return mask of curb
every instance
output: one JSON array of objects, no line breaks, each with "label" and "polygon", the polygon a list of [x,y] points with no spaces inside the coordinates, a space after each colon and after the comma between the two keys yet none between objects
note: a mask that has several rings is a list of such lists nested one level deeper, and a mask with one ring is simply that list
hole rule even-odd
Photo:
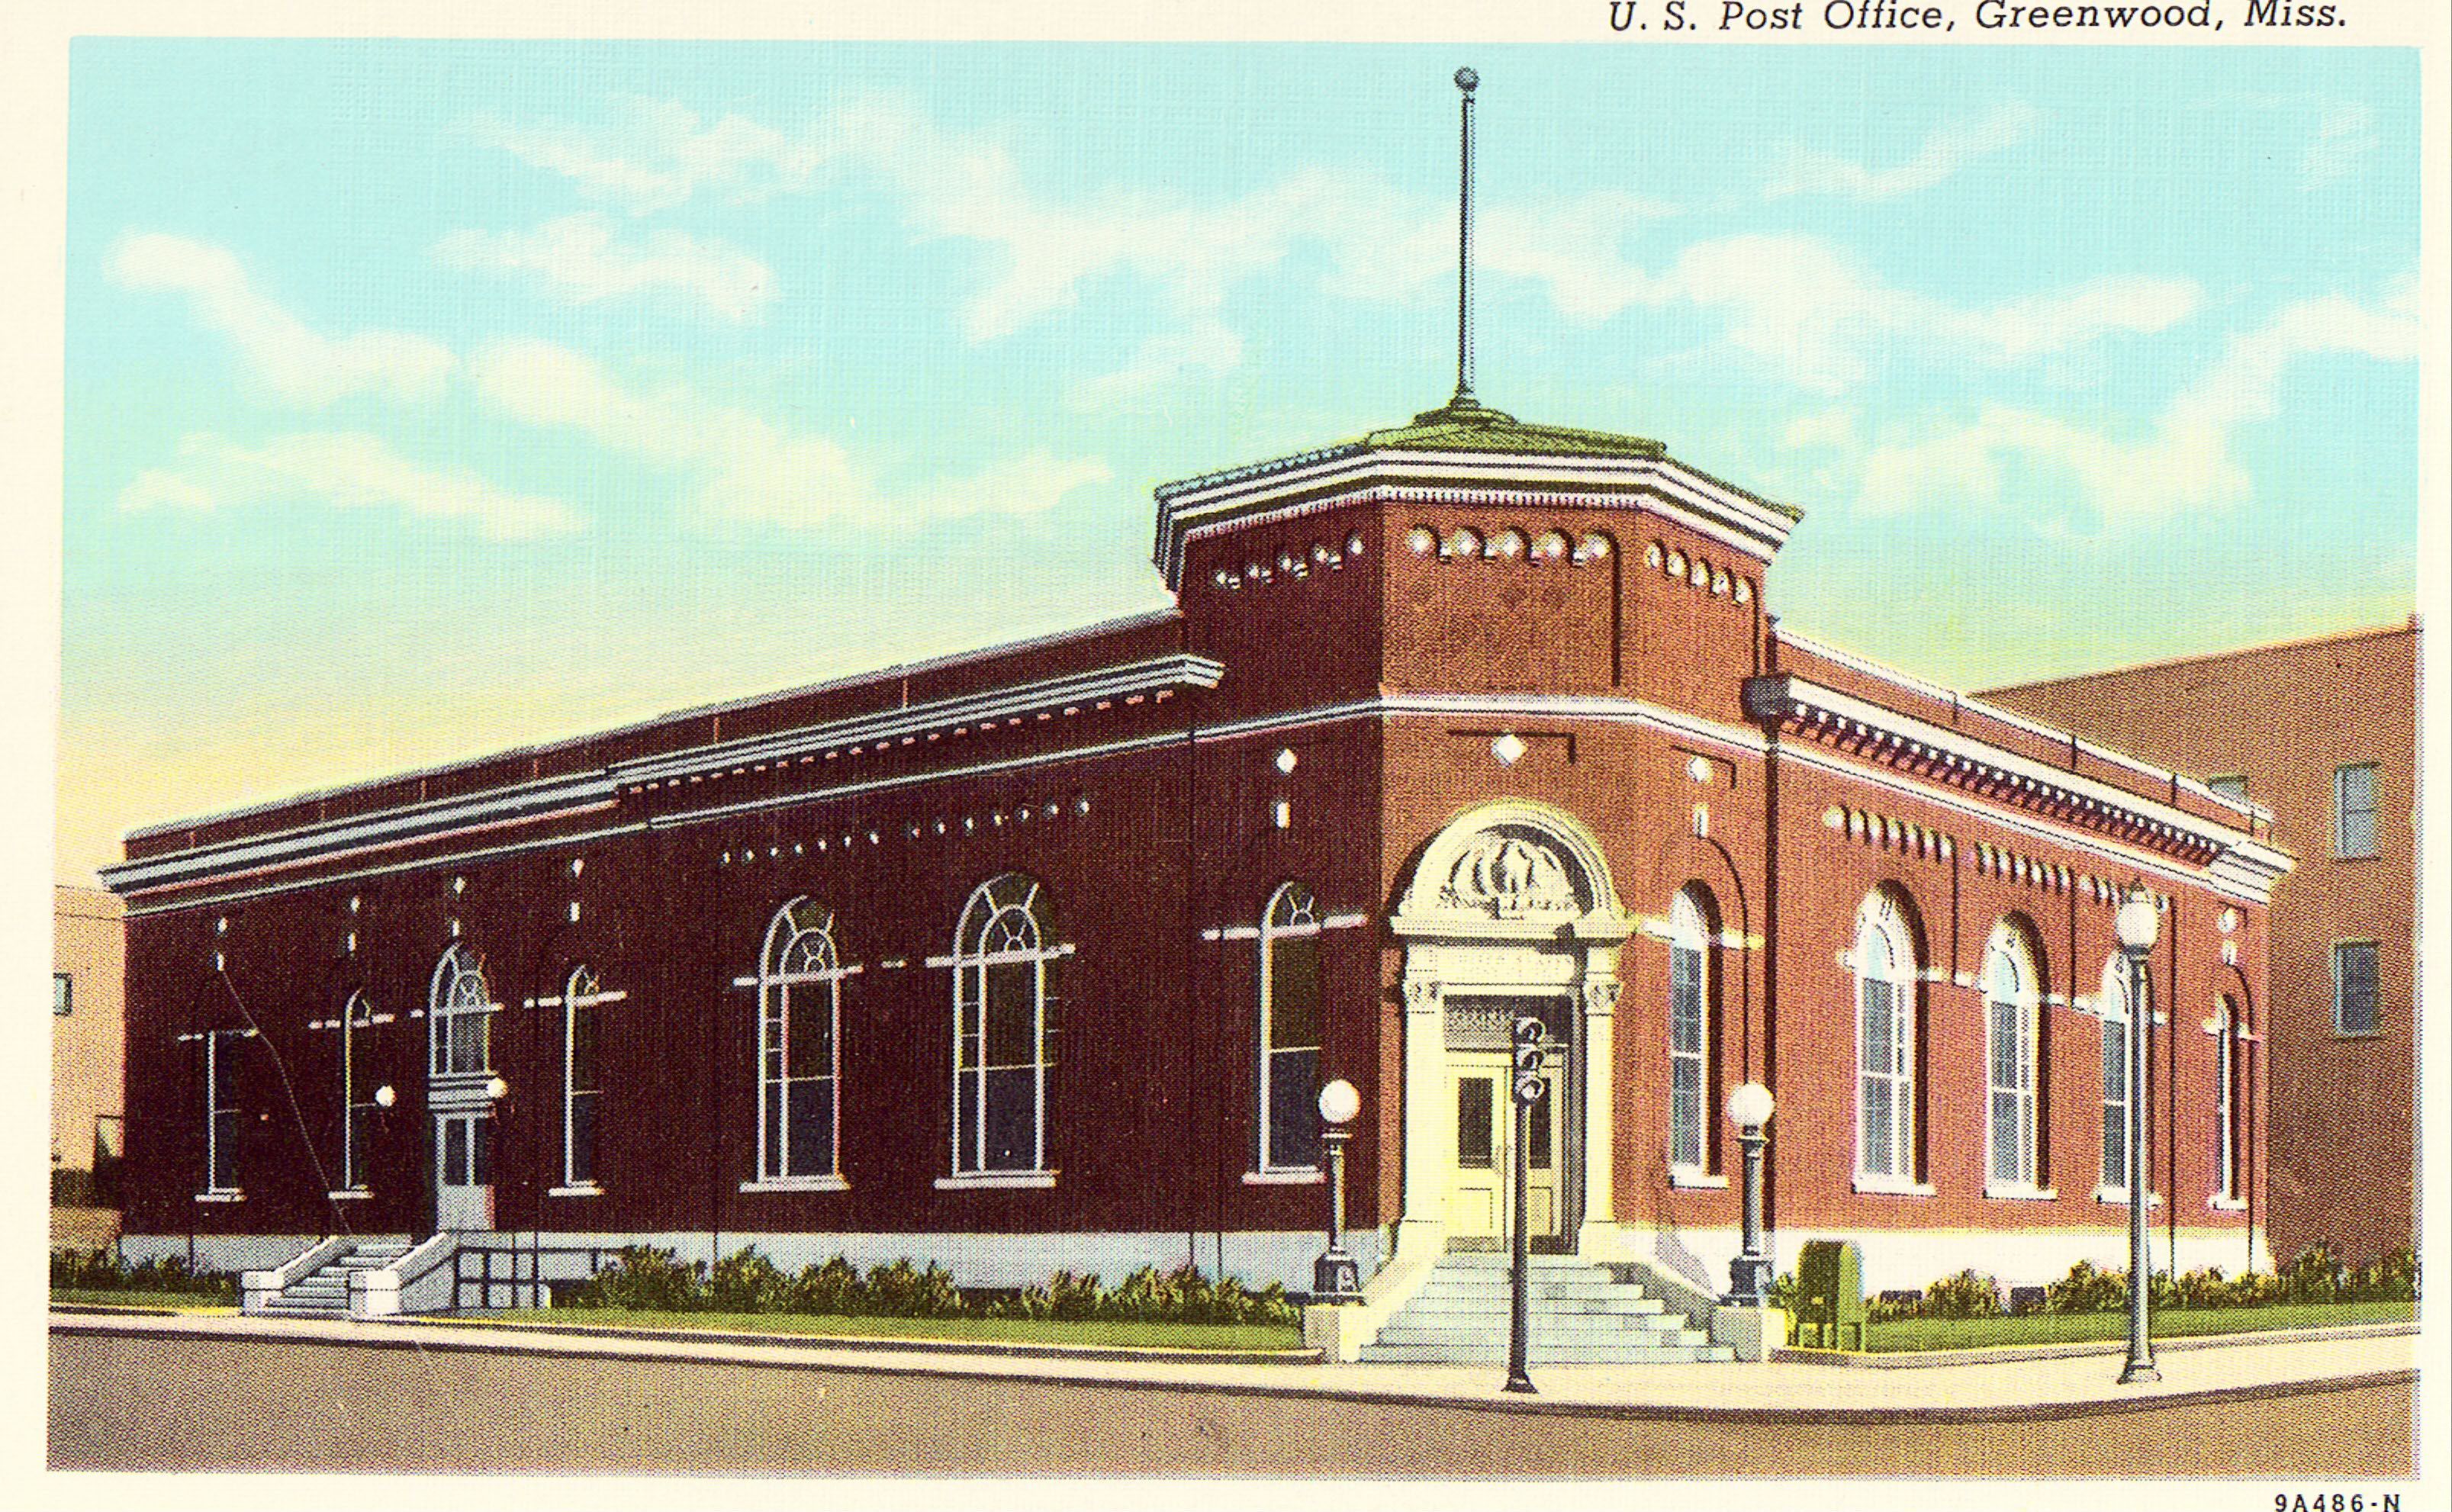
[{"label": "curb", "polygon": [[1320,1349],[1256,1350],[1208,1350],[1179,1346],[1077,1345],[1019,1342],[906,1339],[862,1335],[731,1331],[681,1328],[618,1328],[578,1324],[515,1323],[423,1317],[378,1319],[387,1325],[446,1329],[470,1337],[487,1334],[534,1334],[578,1340],[637,1340],[682,1344],[702,1343],[753,1347],[811,1347],[838,1350],[1117,1363],[1231,1365],[1315,1365],[1324,1358]]},{"label": "curb", "polygon": [[[1773,1352],[1773,1363],[1858,1369],[1914,1369],[2118,1355],[2126,1351],[2125,1339],[1944,1350],[1869,1352],[1825,1350],[1783,1346]],[[2305,1343],[2418,1335],[2422,1330],[2415,1321],[2364,1325],[2336,1325],[2296,1329],[2244,1330],[2229,1333],[2181,1336],[2151,1341],[2154,1354],[2210,1348]]]},{"label": "curb", "polygon": [[780,1353],[761,1359],[641,1352],[614,1347],[614,1342],[638,1337],[605,1330],[564,1336],[564,1345],[504,1342],[456,1329],[382,1337],[319,1335],[312,1324],[277,1332],[220,1325],[168,1329],[131,1318],[122,1321],[53,1318],[50,1333],[148,1339],[175,1334],[281,1346],[447,1351],[566,1360],[599,1359],[968,1381],[987,1379],[1033,1385],[1225,1396],[1264,1396],[1290,1400],[1512,1414],[1563,1416],[1619,1422],[1689,1422],[1771,1425],[1959,1424],[2057,1421],[2237,1402],[2284,1399],[2416,1384],[2418,1370],[2408,1366],[2347,1375],[2158,1394],[2050,1403],[1949,1406],[1723,1406],[1559,1401],[1519,1397],[1485,1398],[1275,1381],[1233,1383],[1143,1377],[1079,1376],[1049,1371],[983,1372],[937,1364],[888,1364],[818,1354],[801,1359]]}]

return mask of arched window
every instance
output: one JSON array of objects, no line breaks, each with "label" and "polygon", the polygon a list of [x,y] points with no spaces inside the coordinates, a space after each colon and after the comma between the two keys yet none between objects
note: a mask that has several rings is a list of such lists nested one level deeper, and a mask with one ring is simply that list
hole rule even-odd
[{"label": "arched window", "polygon": [[339,1091],[344,1115],[340,1190],[362,1191],[366,1188],[366,1159],[370,1149],[374,1110],[372,1077],[365,1075],[360,1061],[359,1032],[373,1026],[372,1010],[362,992],[352,992],[339,1019]]},{"label": "arched window", "polygon": [[595,972],[582,965],[569,974],[562,1000],[563,1166],[562,1188],[590,1190],[597,1186],[597,1134],[603,1089],[598,1051],[600,1017],[604,997]]},{"label": "arched window", "polygon": [[1709,895],[1698,886],[1690,886],[1675,895],[1671,913],[1670,1033],[1671,1083],[1669,1105],[1669,1157],[1672,1172],[1704,1173],[1707,1168],[1710,1107],[1710,972],[1711,930]]},{"label": "arched window", "polygon": [[[2116,952],[2106,960],[2097,1007],[2102,1019],[2102,1088],[2103,1120],[2100,1194],[2112,1201],[2126,1200],[2127,1185],[2129,1101],[2140,1092],[2129,1049],[2129,1020],[2132,1008],[2129,995],[2127,962]],[[2149,975],[2145,998],[2150,1007],[2152,996]]]},{"label": "arched window", "polygon": [[2024,932],[2006,920],[1996,925],[1987,944],[1982,980],[1987,1006],[1987,1186],[2014,1190],[2034,1188],[2040,1182],[2039,1102],[2037,1083],[2040,981],[2034,956]]},{"label": "arched window", "polygon": [[804,896],[786,905],[772,919],[761,952],[760,972],[760,1080],[759,1180],[769,1182],[831,1177],[839,1173],[839,1095],[841,969],[830,912]]},{"label": "arched window", "polygon": [[429,1001],[430,1070],[435,1076],[483,1074],[491,1071],[489,1024],[496,1006],[491,1000],[482,964],[465,946],[454,945],[441,957],[432,979]]},{"label": "arched window", "polygon": [[1263,1171],[1314,1169],[1319,1160],[1318,1071],[1321,1032],[1318,910],[1314,893],[1300,882],[1288,882],[1275,891],[1265,913],[1259,938],[1259,1141],[1257,1168]]},{"label": "arched window", "polygon": [[1911,934],[1895,900],[1888,892],[1875,892],[1860,906],[1853,956],[1857,1004],[1858,1114],[1858,1175],[1883,1183],[1908,1184],[1916,1180],[1915,959]]},{"label": "arched window", "polygon": [[2215,1197],[2224,1204],[2235,1204],[2244,1200],[2245,1142],[2244,1138],[2245,1046],[2241,1042],[2246,1029],[2236,1000],[2225,993],[2214,1014],[2214,1059],[2213,1073],[2217,1148]]},{"label": "arched window", "polygon": [[971,895],[959,924],[954,955],[956,1010],[952,1165],[955,1175],[1047,1171],[1046,1083],[1053,1061],[1054,1023],[1053,964],[1065,951],[1049,943],[1053,931],[1046,899],[1038,884],[1021,874],[1005,874],[982,885]]}]

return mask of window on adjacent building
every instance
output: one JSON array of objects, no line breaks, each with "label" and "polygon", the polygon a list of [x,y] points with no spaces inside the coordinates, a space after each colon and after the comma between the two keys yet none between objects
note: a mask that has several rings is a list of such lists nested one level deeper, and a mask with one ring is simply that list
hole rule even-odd
[{"label": "window on adjacent building", "polygon": [[597,1132],[603,1093],[598,1052],[602,1001],[601,986],[593,972],[582,965],[568,978],[563,999],[563,1186],[570,1188],[590,1188],[596,1185]]},{"label": "window on adjacent building", "polygon": [[1915,959],[1909,932],[1894,899],[1888,892],[1875,892],[1861,906],[1853,955],[1858,1011],[1858,1174],[1908,1183],[1916,1178]]},{"label": "window on adjacent building", "polygon": [[338,1047],[340,1094],[343,1112],[343,1143],[341,1168],[341,1189],[354,1191],[366,1188],[366,1160],[372,1147],[372,1129],[376,1105],[360,1065],[360,1031],[372,1027],[372,1011],[363,993],[353,993],[346,1003],[339,1021]]},{"label": "window on adjacent building", "polygon": [[784,906],[771,921],[762,951],[760,979],[760,1180],[774,1181],[836,1175],[840,1165],[840,1037],[842,982],[848,973],[841,968],[831,912],[804,896]]},{"label": "window on adjacent building", "polygon": [[69,974],[65,972],[55,972],[53,976],[53,1011],[56,1016],[69,1016],[72,1011],[73,1001],[72,980]]},{"label": "window on adjacent building", "polygon": [[2374,764],[2352,764],[2337,768],[2335,776],[2335,855],[2344,858],[2371,857],[2378,854],[2378,806],[2379,768]]},{"label": "window on adjacent building", "polygon": [[953,1170],[956,1175],[999,1172],[1044,1172],[1047,1167],[1046,1096],[1056,1031],[1052,972],[1064,949],[1054,944],[1047,900],[1037,881],[1018,874],[1005,874],[976,889],[960,917],[954,954],[956,991]]},{"label": "window on adjacent building", "polygon": [[1995,926],[1987,947],[1983,977],[1987,1016],[1988,1148],[1987,1180],[1993,1185],[2032,1188],[2040,1183],[2040,1140],[2037,1080],[2040,980],[2032,951],[2023,931],[2006,920]]},{"label": "window on adjacent building", "polygon": [[490,1069],[490,1021],[494,1010],[482,964],[465,948],[456,945],[446,952],[434,972],[429,1000],[430,1070],[435,1075],[459,1075],[487,1072]]},{"label": "window on adjacent building", "polygon": [[1321,1021],[1319,913],[1314,893],[1301,883],[1290,882],[1276,890],[1265,913],[1259,939],[1260,1020],[1258,1169],[1315,1169],[1319,1160],[1320,1129],[1317,1109]]},{"label": "window on adjacent building", "polygon": [[2346,1034],[2370,1034],[2378,1031],[2378,944],[2372,941],[2344,941],[2333,946],[2333,997],[2336,1032]]},{"label": "window on adjacent building", "polygon": [[1669,1107],[1669,1150],[1671,1169],[1701,1173],[1707,1168],[1710,1107],[1709,1057],[1710,920],[1707,895],[1697,887],[1690,887],[1678,893],[1671,907],[1669,1024],[1671,1072]]}]

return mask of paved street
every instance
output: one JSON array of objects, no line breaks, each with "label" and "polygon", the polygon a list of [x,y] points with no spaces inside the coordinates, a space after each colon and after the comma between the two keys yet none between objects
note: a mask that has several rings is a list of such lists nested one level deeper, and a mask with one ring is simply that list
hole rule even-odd
[{"label": "paved street", "polygon": [[[1654,1410],[1519,1413],[1487,1403],[1225,1389],[1193,1380],[1129,1383],[1001,1371],[910,1373],[846,1361],[530,1354],[321,1342],[308,1331],[264,1337],[56,1332],[50,1337],[49,1460],[54,1468],[493,1471],[505,1470],[1192,1475],[1533,1476],[1945,1475],[2052,1476],[2109,1463],[2152,1463],[2174,1475],[2345,1478],[2407,1475],[2412,1386],[2404,1382],[2352,1385],[2273,1399],[2172,1403],[2141,1410],[2003,1421],[1832,1422],[1827,1416],[1662,1418]],[[1849,1376],[1865,1403],[1894,1399],[1905,1372],[1824,1372]],[[1261,1366],[1288,1384],[1303,1381],[1307,1366]]]}]

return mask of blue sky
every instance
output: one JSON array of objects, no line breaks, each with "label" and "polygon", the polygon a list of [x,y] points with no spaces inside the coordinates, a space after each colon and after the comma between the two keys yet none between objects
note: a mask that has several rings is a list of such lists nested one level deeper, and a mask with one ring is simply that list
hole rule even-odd
[{"label": "blue sky", "polygon": [[2415,605],[2419,434],[2417,55],[2376,49],[1149,47],[85,41],[71,50],[59,865],[82,879],[129,827],[1163,604],[1147,555],[1155,483],[1351,436],[1442,402],[1452,382],[1455,65],[1482,73],[1479,392],[1522,418],[1655,436],[1683,461],[1807,510],[1768,591],[1791,626],[1966,687],[2400,619]]}]

